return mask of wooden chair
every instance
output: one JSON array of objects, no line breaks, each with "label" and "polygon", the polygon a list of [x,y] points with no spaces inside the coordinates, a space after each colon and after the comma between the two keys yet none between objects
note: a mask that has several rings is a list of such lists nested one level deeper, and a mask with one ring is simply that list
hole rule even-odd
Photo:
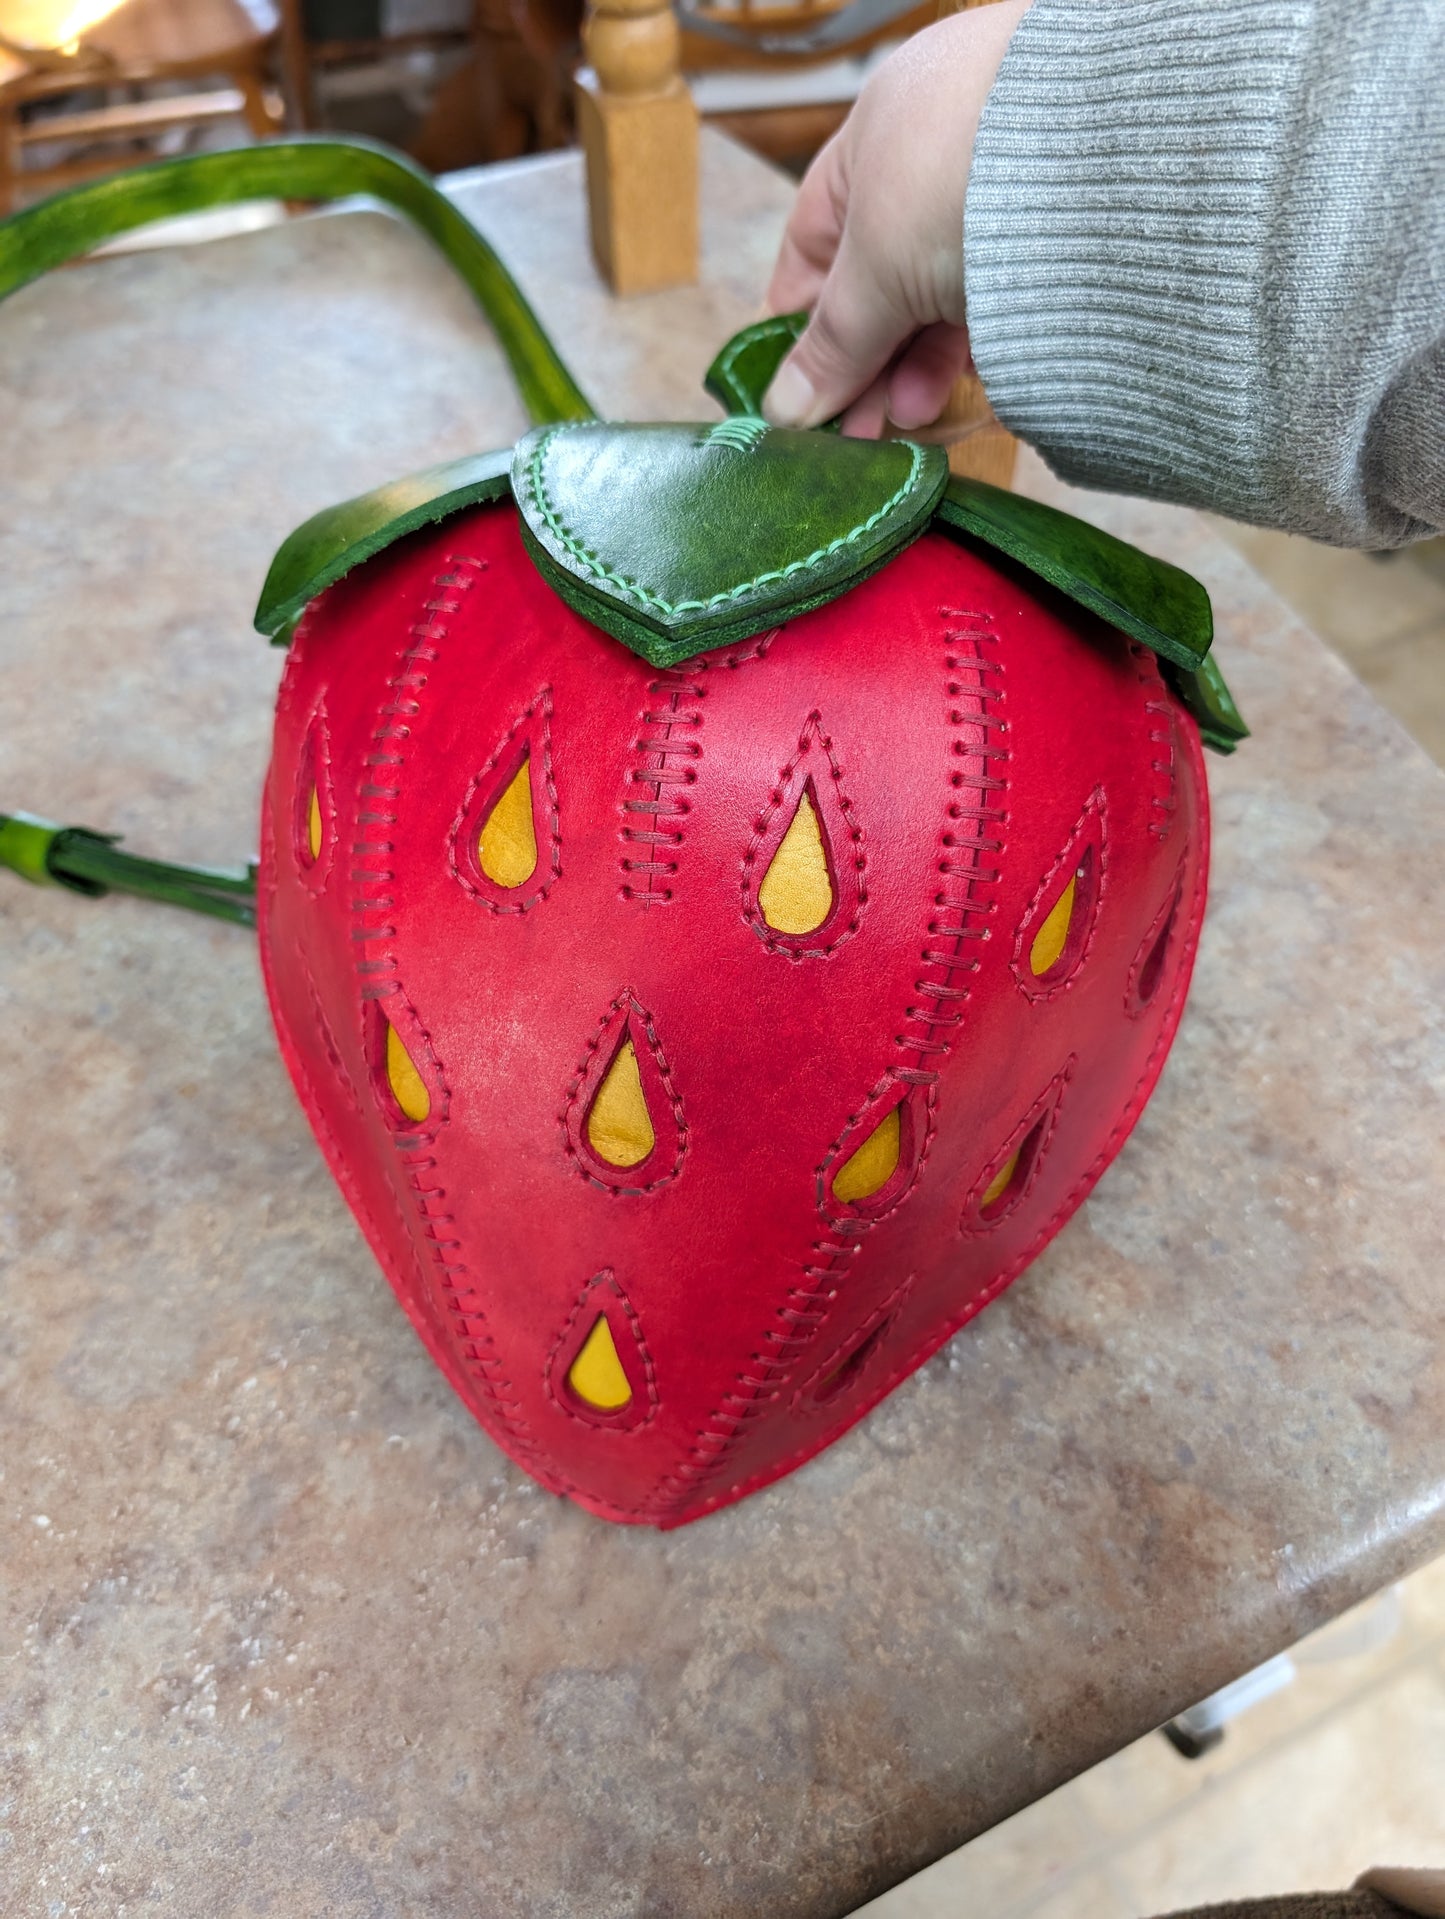
[{"label": "wooden chair", "polygon": [[[694,83],[700,76],[793,73],[801,77],[807,70],[864,54],[880,42],[907,38],[938,17],[938,0],[919,0],[840,36],[828,31],[842,11],[841,0],[795,0],[794,5],[758,4],[758,0],[734,0],[734,4],[719,4],[719,0],[691,0],[679,7],[681,70]],[[853,100],[849,97],[812,102],[806,100],[703,110],[703,118],[779,164],[800,171],[847,117]]]},{"label": "wooden chair", "polygon": [[[287,86],[293,120],[300,127],[307,130],[322,124],[317,101],[317,77],[327,70],[420,50],[445,51],[469,45],[473,34],[468,26],[388,34],[345,31],[347,8],[320,8],[309,7],[306,0],[279,0]],[[375,8],[363,5],[355,11],[373,25]]]},{"label": "wooden chair", "polygon": [[[135,162],[159,134],[175,129],[196,129],[230,118],[241,118],[257,138],[276,132],[284,119],[281,101],[268,84],[268,62],[280,23],[271,0],[127,0],[70,48],[61,51],[0,41],[0,212],[8,211],[22,194],[52,191]],[[49,163],[26,165],[35,148],[50,146],[121,149],[107,153],[86,151]],[[105,96],[103,105],[88,99],[65,107],[67,96]],[[35,112],[40,103],[60,102],[56,111]],[[175,83],[198,83],[177,94]]]}]

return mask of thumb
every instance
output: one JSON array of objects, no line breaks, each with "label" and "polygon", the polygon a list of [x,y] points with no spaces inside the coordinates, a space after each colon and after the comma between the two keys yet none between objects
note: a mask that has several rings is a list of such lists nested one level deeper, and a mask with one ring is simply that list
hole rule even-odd
[{"label": "thumb", "polygon": [[871,384],[917,327],[900,300],[891,297],[874,273],[867,271],[846,231],[806,329],[778,371],[763,401],[764,416],[776,426],[811,427],[837,416]]}]

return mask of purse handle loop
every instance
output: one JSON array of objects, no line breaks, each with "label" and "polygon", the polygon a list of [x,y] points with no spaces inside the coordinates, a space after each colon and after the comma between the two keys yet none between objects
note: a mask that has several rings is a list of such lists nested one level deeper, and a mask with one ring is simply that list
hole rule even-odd
[{"label": "purse handle loop", "polygon": [[[401,155],[363,138],[303,137],[155,163],[64,191],[0,222],[0,299],[121,234],[180,214],[265,198],[320,202],[365,195],[402,214],[432,241],[470,289],[496,332],[529,413],[536,424],[594,418],[594,411],[496,251],[423,170]],[[185,867],[123,852],[115,837],[18,812],[0,815],[0,865],[35,883],[60,885],[93,898],[118,890],[243,924],[255,924],[255,867]]]}]

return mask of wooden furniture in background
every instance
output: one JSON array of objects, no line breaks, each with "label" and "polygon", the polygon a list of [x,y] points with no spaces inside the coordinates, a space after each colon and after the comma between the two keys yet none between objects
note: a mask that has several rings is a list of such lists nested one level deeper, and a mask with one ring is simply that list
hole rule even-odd
[{"label": "wooden furniture in background", "polygon": [[331,31],[312,32],[308,24],[306,0],[279,0],[286,81],[292,118],[296,126],[306,130],[319,125],[316,78],[327,69],[419,51],[447,51],[470,44],[473,36],[470,26],[444,27],[393,34],[344,35]]},{"label": "wooden furniture in background", "polygon": [[430,171],[441,173],[573,145],[575,125],[573,78],[581,57],[582,0],[475,0],[472,52],[465,62],[437,86],[430,111],[410,146],[414,156]]},{"label": "wooden furniture in background", "polygon": [[[0,213],[11,210],[20,196],[54,191],[150,156],[140,145],[171,129],[195,129],[224,119],[241,117],[257,138],[276,132],[284,120],[280,101],[267,84],[267,64],[279,23],[271,0],[130,0],[85,34],[73,52],[51,54],[13,48],[0,49]],[[104,104],[85,101],[47,113],[26,112],[39,103],[105,93]],[[77,150],[48,163],[27,164],[35,149],[54,145]],[[163,90],[178,82],[199,84],[182,94]]]},{"label": "wooden furniture in background", "polygon": [[624,295],[694,282],[698,273],[698,115],[679,70],[680,35],[677,18],[667,0],[594,0],[583,26],[583,52],[588,64],[577,76],[578,130],[586,158],[591,244],[598,266],[614,292]]},{"label": "wooden furniture in background", "polygon": [[[806,33],[838,12],[841,0],[795,0],[794,5],[759,5],[753,0],[720,5],[717,0],[697,0],[681,16],[681,65],[687,75],[799,72],[860,56],[879,43],[908,37],[937,18],[937,0],[922,0],[888,20],[819,52],[781,52],[763,41]],[[706,121],[781,165],[800,174],[821,146],[839,129],[851,108],[852,98],[741,106],[704,112]],[[733,37],[728,42],[701,30],[708,21],[724,25]],[[751,36],[752,46],[739,36]]]}]

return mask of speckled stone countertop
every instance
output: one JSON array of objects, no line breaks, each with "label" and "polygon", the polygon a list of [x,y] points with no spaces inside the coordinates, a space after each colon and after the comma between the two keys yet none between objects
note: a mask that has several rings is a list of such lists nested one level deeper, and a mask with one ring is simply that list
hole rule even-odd
[{"label": "speckled stone countertop", "polygon": [[[743,1506],[671,1536],[610,1528],[540,1492],[490,1446],[423,1355],[325,1172],[276,1057],[249,937],[163,910],[0,885],[3,1320],[0,1324],[0,1910],[6,1913],[622,1919],[842,1914],[1445,1547],[1445,1361],[1442,1357],[1445,778],[1229,550],[1190,514],[1095,498],[1086,510],[1198,571],[1217,598],[1220,655],[1257,736],[1233,761],[1210,763],[1218,835],[1213,897],[1192,1003],[1157,1097],[1096,1196],[1016,1286],[825,1457]],[[424,243],[380,215],[358,212],[61,274],[0,309],[1,802],[124,830],[138,847],[220,859],[249,851],[280,657],[250,634],[248,615],[275,544],[310,511],[411,467],[510,439],[526,424],[486,327]],[[570,155],[471,177],[458,194],[508,256],[604,411],[687,417],[713,348],[755,310],[790,188],[756,160],[708,139],[705,287],[612,307],[586,264],[579,163]],[[1025,484],[1063,497],[1034,463]]]}]

